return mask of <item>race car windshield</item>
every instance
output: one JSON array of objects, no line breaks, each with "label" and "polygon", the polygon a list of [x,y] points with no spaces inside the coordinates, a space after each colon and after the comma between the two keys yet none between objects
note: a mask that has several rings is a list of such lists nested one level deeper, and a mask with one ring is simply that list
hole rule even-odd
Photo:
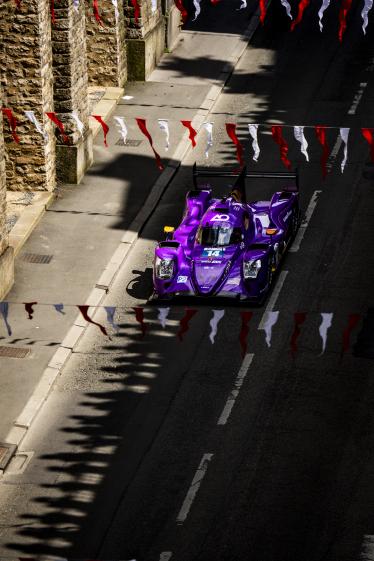
[{"label": "race car windshield", "polygon": [[212,227],[206,226],[198,229],[196,240],[199,245],[210,246],[223,246],[234,245],[240,243],[242,233],[240,228],[236,227],[236,228],[226,225],[216,225]]}]

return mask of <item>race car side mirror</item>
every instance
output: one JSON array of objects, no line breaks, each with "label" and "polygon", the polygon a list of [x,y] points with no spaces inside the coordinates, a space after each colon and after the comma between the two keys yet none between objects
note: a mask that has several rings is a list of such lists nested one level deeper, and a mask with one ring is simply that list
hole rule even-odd
[{"label": "race car side mirror", "polygon": [[278,229],[274,228],[267,228],[266,231],[266,235],[268,235],[272,236],[278,233]]}]

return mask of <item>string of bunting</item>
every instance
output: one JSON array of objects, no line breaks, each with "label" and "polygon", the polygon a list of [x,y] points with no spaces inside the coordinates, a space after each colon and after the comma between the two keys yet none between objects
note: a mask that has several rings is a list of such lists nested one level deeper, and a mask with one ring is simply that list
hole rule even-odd
[{"label": "string of bunting", "polygon": [[[24,302],[8,302],[2,301],[0,305],[0,315],[3,320],[8,336],[12,336],[12,330],[9,315],[11,305],[23,305],[28,319],[33,320],[36,306],[44,306],[53,307],[57,313],[64,315],[66,308],[77,308],[85,320],[98,328],[102,334],[111,340],[111,336],[106,326],[92,319],[89,307],[96,311],[99,307],[105,310],[107,322],[116,334],[121,329],[115,319],[116,310],[129,309],[117,306],[64,305],[63,303],[51,304],[40,303],[36,301]],[[290,341],[290,354],[294,359],[298,350],[298,340],[308,315],[306,312],[294,312],[293,317],[294,325]],[[250,311],[240,311],[241,324],[238,338],[243,358],[247,352],[247,342],[251,323],[254,313]],[[348,317],[342,336],[341,351],[341,357],[349,350],[351,335],[363,317],[356,313],[351,313]],[[326,349],[328,334],[333,322],[334,312],[320,312],[319,335],[321,339],[321,351],[320,356],[324,354]],[[273,329],[280,317],[280,311],[270,311],[265,313],[265,318],[263,322],[263,326],[258,328],[265,332],[265,340],[267,347],[271,347]],[[176,336],[182,342],[190,327],[190,323],[194,316],[198,313],[198,309],[192,308],[186,308],[183,315],[179,321],[179,326]],[[214,345],[218,330],[218,326],[225,314],[225,309],[212,309],[213,315],[209,322],[210,328],[209,339]],[[149,323],[145,320],[144,307],[132,307],[136,321],[140,327],[142,338],[146,335],[149,329]],[[165,329],[171,307],[159,307],[157,319],[163,329]]]},{"label": "string of bunting", "polygon": [[[288,157],[289,145],[283,133],[289,129],[293,130],[293,138],[299,145],[300,152],[305,158],[306,162],[309,162],[308,143],[306,136],[306,130],[314,131],[317,140],[321,147],[321,154],[320,158],[322,177],[326,178],[329,172],[329,167],[328,163],[331,152],[326,134],[330,130],[337,131],[337,141],[343,148],[343,155],[340,165],[341,172],[343,173],[348,160],[348,143],[351,129],[347,127],[334,127],[323,125],[314,125],[310,126],[298,125],[258,124],[248,123],[248,129],[253,153],[252,158],[257,164],[261,151],[259,141],[259,132],[270,129],[272,138],[278,146],[281,161],[287,169],[292,169],[292,163]],[[241,168],[244,166],[244,148],[237,135],[235,123],[225,123],[226,131],[236,150],[236,158]],[[165,168],[159,154],[155,149],[153,139],[148,129],[146,119],[136,118],[135,120],[140,131],[147,139],[154,155],[157,166],[161,172]],[[1,108],[7,123],[14,142],[21,143],[21,138],[17,132],[18,121],[10,108]],[[47,117],[51,120],[59,132],[64,143],[69,145],[71,140],[66,133],[64,124],[58,117],[55,112],[46,112]],[[369,146],[371,163],[374,162],[374,127],[360,127],[361,135]],[[36,117],[34,111],[25,111],[24,115],[35,127],[38,133],[42,135],[46,143],[49,139],[48,134]],[[203,124],[201,128],[206,133],[206,142],[205,157],[209,158],[209,151],[213,144],[213,122],[208,122]],[[124,117],[120,116],[114,116],[115,123],[125,146],[127,141],[128,127]],[[181,125],[187,129],[192,148],[197,146],[196,138],[198,131],[193,126],[191,120],[180,120]],[[170,140],[169,120],[165,119],[158,119],[157,123],[165,138],[165,151],[169,150]],[[75,111],[64,116],[65,119],[70,117],[74,122],[81,137],[84,133],[84,125]],[[104,145],[108,147],[107,138],[110,128],[100,115],[91,115],[102,127],[104,138]]]},{"label": "string of bunting", "polygon": [[[292,8],[288,0],[280,0],[281,4],[284,8],[290,20],[290,31],[293,32],[298,25],[302,22],[304,15],[308,10],[312,0],[298,0],[297,6],[293,13]],[[346,31],[348,22],[348,18],[352,5],[352,0],[340,0],[339,6],[337,32],[340,43]],[[368,18],[373,6],[373,0],[363,0],[361,10],[362,30],[365,35],[368,24]],[[320,7],[318,13],[318,22],[320,31],[323,32],[323,21],[326,10],[330,7],[331,0],[321,0]],[[183,0],[174,0],[175,5],[180,12],[183,25],[188,21],[188,13]],[[100,13],[99,0],[92,0],[92,11],[96,21],[102,28],[104,25]],[[267,14],[267,4],[266,0],[258,0],[261,24],[264,26]],[[137,26],[140,14],[140,8],[138,0],[130,0],[134,10],[134,21]],[[191,21],[195,21],[201,13],[201,0],[193,0],[194,13]],[[50,0],[50,9],[52,25],[56,24],[55,9],[55,0]],[[111,0],[114,7],[116,20],[118,19],[118,5],[117,0]],[[152,14],[157,10],[157,0],[152,0],[151,4]],[[241,10],[247,8],[247,0],[241,0],[241,4],[237,10]],[[73,0],[74,9],[78,11],[81,0]],[[17,10],[21,9],[22,0],[14,0]],[[219,4],[221,0],[210,0],[210,5],[215,5]]]}]

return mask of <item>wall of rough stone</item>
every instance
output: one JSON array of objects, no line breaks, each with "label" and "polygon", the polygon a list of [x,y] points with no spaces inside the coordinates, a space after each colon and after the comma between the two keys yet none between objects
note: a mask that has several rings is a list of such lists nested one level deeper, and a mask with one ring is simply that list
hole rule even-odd
[{"label": "wall of rough stone", "polygon": [[[4,142],[2,130],[2,114],[0,110],[0,256],[4,251],[8,245],[8,241],[5,228],[6,226],[6,192],[5,169],[5,163]],[[0,92],[0,108],[1,110],[1,90]]]},{"label": "wall of rough stone", "polygon": [[138,4],[140,9],[140,13],[137,23],[135,20],[135,10],[131,1],[132,0],[124,0],[124,6],[126,30],[126,35],[128,39],[136,39],[143,38],[156,27],[162,15],[161,10],[161,0],[153,0],[158,5],[155,11],[152,10],[152,4],[151,0],[138,0]]},{"label": "wall of rough stone", "polygon": [[102,0],[98,3],[100,16],[102,25],[95,19],[92,6],[92,0],[85,0],[86,12],[87,48],[88,79],[90,85],[122,87],[126,81],[127,77],[126,52],[125,35],[126,35],[123,5],[123,0],[117,0],[118,6],[118,13],[117,18],[114,6],[111,0]]},{"label": "wall of rough stone", "polygon": [[[85,127],[88,127],[88,84],[87,69],[85,16],[82,1],[78,6],[78,10],[74,9],[72,0],[58,0],[55,4],[55,23],[52,27],[52,42],[54,89],[54,106],[59,118],[64,124],[65,130],[73,144],[77,144],[80,134],[74,122],[69,116],[72,111],[76,112]],[[63,142],[59,136],[59,143]]]},{"label": "wall of rough stone", "polygon": [[[8,0],[2,0],[2,12],[0,12],[0,44],[2,44],[2,55],[0,60],[4,93],[4,105],[12,110],[18,122],[18,130],[21,144],[14,143],[8,124],[4,122],[4,135],[6,146],[6,166],[7,188],[17,190],[53,190],[55,183],[55,146],[54,129],[44,112],[53,111],[53,86],[50,12],[49,0],[21,0],[19,8]],[[32,110],[39,121],[46,129],[49,134],[47,143],[36,130],[33,124],[24,116],[24,110]]]}]

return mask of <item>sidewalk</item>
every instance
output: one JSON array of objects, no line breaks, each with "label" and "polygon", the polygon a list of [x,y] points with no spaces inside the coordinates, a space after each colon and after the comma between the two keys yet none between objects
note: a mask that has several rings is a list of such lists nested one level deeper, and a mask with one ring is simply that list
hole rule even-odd
[{"label": "sidewalk", "polygon": [[[147,83],[130,83],[126,85],[126,100],[121,97],[118,105],[113,104],[119,92],[110,99],[101,98],[102,112],[97,104],[93,111],[102,115],[110,127],[107,149],[103,144],[103,133],[98,129],[94,149],[95,163],[79,185],[64,185],[59,188],[54,202],[48,194],[30,196],[23,215],[9,234],[18,251],[15,266],[15,285],[6,298],[10,303],[8,320],[13,334],[8,337],[4,321],[0,316],[0,347],[7,347],[4,354],[25,355],[23,359],[0,355],[0,442],[17,443],[8,434],[41,379],[46,368],[59,370],[68,355],[60,345],[74,322],[81,331],[86,322],[76,322],[78,308],[66,308],[63,314],[56,311],[52,304],[99,304],[110,283],[105,281],[113,267],[118,269],[152,208],[172,178],[190,144],[187,131],[180,123],[180,119],[191,120],[197,128],[203,123],[246,44],[241,35],[249,25],[253,7],[240,11],[233,10],[232,3],[224,0],[217,6],[207,6],[195,26],[199,31],[192,29],[182,32],[180,40],[172,54],[166,54]],[[148,142],[137,127],[134,117],[145,118],[156,149],[167,167],[160,176]],[[128,128],[128,144],[124,147],[113,119],[113,114],[125,117]],[[168,119],[170,128],[170,149],[165,151],[165,138],[157,123],[158,118]],[[39,302],[30,321],[21,302]],[[215,32],[205,32],[203,27],[210,28],[212,16],[221,27]],[[20,230],[26,214],[29,227]],[[22,426],[30,426],[31,418],[25,420]],[[199,142],[206,142],[204,132]],[[151,191],[153,199],[145,202]],[[17,212],[14,204],[10,212]],[[122,250],[117,250],[122,241]]]}]

